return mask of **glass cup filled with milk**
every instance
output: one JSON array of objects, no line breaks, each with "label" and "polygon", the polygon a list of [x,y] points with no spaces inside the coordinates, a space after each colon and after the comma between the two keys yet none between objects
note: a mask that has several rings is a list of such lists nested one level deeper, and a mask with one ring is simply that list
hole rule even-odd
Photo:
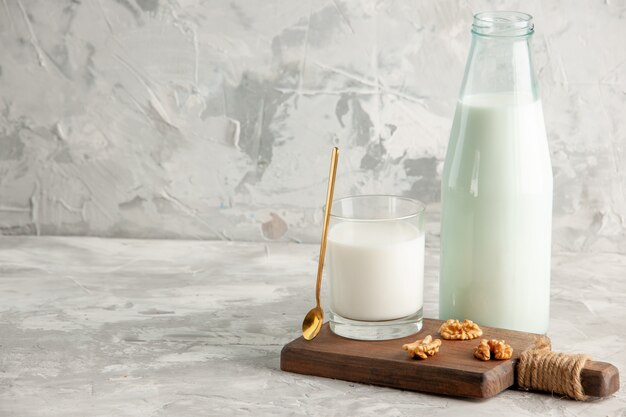
[{"label": "glass cup filled with milk", "polygon": [[418,332],[422,324],[424,276],[424,249],[425,245],[424,216],[425,206],[420,202],[404,197],[377,195],[366,195],[343,198],[333,202],[328,239],[328,280],[330,284],[330,326],[332,331],[341,336],[354,339],[369,340],[383,340],[403,337]]}]

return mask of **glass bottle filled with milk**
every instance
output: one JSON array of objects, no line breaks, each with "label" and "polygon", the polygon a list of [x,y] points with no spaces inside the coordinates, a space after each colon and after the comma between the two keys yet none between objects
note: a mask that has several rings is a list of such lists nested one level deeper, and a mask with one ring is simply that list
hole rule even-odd
[{"label": "glass bottle filled with milk", "polygon": [[549,318],[551,235],[552,192],[553,185],[551,164],[542,109],[530,51],[533,29],[532,16],[517,12],[488,12],[475,15],[472,30],[472,43],[451,132],[442,178],[442,206],[440,290],[440,319],[470,319],[482,325],[546,334]]}]

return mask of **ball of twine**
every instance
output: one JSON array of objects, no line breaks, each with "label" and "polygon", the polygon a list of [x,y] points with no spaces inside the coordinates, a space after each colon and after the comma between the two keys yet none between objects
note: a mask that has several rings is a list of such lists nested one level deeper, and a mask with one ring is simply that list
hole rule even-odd
[{"label": "ball of twine", "polygon": [[550,351],[550,342],[548,338],[544,338],[537,341],[533,347],[521,353],[517,366],[517,383],[520,388],[544,391],[566,395],[581,402],[588,399],[584,392],[581,382],[581,372],[587,360],[591,360],[591,356],[584,354],[570,354]]}]

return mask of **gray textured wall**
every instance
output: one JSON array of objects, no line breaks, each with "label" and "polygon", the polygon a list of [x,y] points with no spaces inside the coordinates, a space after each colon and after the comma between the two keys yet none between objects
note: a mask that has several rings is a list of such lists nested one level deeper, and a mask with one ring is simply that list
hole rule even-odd
[{"label": "gray textured wall", "polygon": [[626,2],[622,1],[362,1],[214,1],[116,0],[50,1],[3,0],[0,9],[0,228],[1,234],[85,234],[114,236],[228,239],[274,239],[317,240],[330,146],[342,147],[336,195],[359,193],[388,193],[414,196],[429,204],[432,230],[436,230],[441,167],[468,48],[472,12],[489,9],[520,9],[536,16],[535,61],[540,80],[555,175],[555,245],[561,249],[625,251],[626,175]]}]

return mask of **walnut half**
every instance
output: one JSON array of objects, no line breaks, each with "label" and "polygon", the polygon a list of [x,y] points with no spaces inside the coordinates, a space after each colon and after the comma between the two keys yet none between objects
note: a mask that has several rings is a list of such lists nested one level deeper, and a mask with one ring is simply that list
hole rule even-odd
[{"label": "walnut half", "polygon": [[474,357],[481,360],[486,361],[490,360],[490,348],[488,344],[488,340],[484,339],[483,339],[478,346],[475,347],[473,353]]},{"label": "walnut half", "polygon": [[491,351],[494,353],[494,357],[499,360],[510,359],[512,356],[513,350],[511,346],[507,344],[502,340],[491,339],[488,343]]},{"label": "walnut half", "polygon": [[412,358],[419,357],[417,358],[425,359],[429,356],[433,356],[438,352],[442,342],[440,339],[434,339],[428,334],[424,339],[418,340],[414,342],[409,344],[405,344],[402,346],[403,350],[407,351]]},{"label": "walnut half", "polygon": [[445,322],[440,326],[439,333],[444,339],[453,340],[470,340],[482,336],[483,332],[477,324],[472,321],[467,319],[460,323],[458,320],[450,319]]},{"label": "walnut half", "polygon": [[475,347],[473,353],[476,358],[481,360],[486,361],[490,360],[491,354],[492,352],[495,359],[501,360],[508,359],[512,357],[513,350],[510,345],[506,344],[504,340],[500,340],[492,339],[491,340],[483,339],[478,346]]}]

